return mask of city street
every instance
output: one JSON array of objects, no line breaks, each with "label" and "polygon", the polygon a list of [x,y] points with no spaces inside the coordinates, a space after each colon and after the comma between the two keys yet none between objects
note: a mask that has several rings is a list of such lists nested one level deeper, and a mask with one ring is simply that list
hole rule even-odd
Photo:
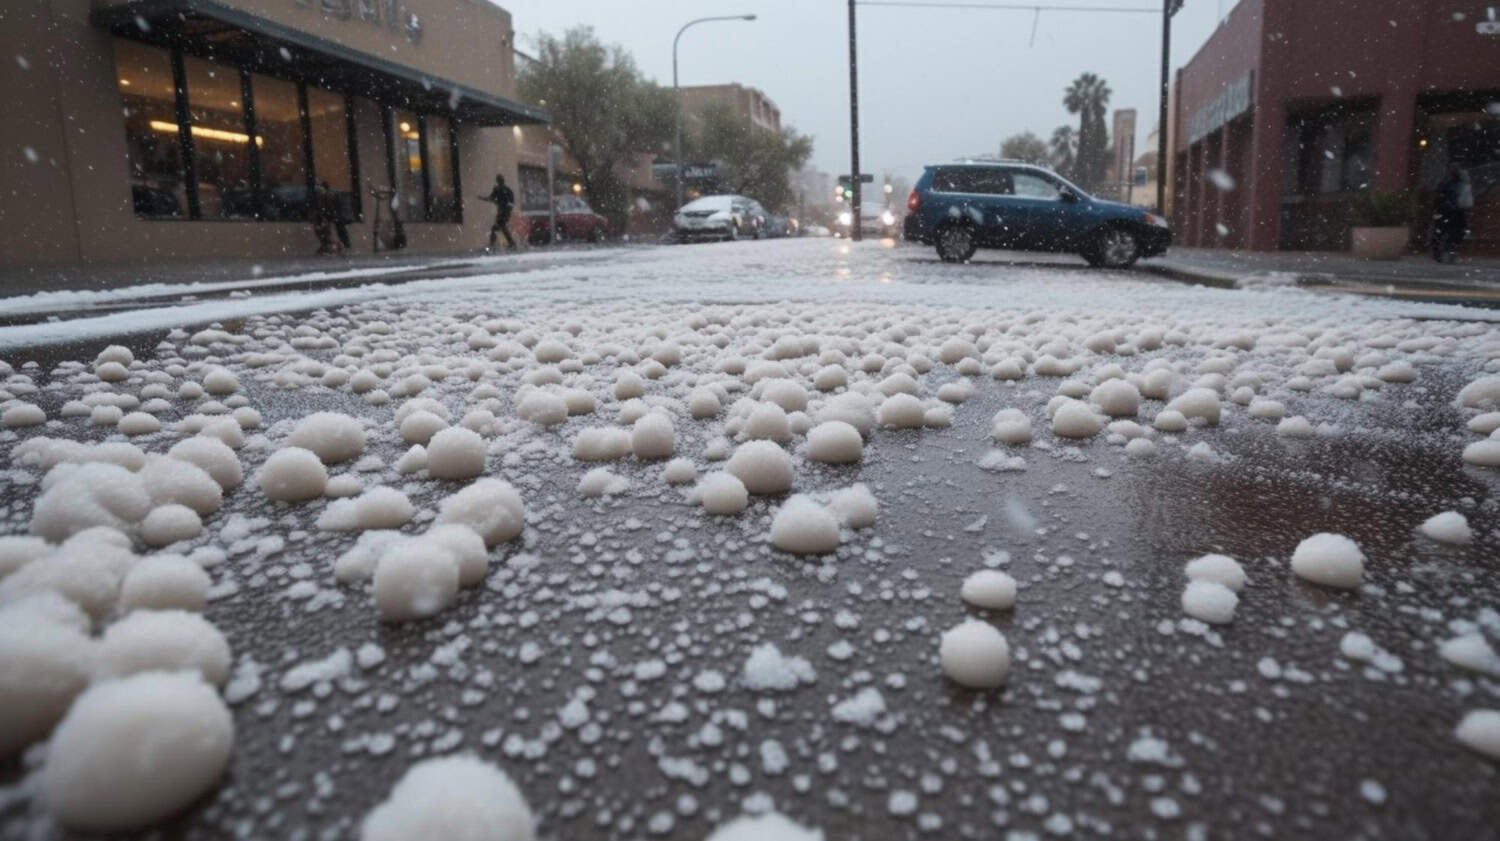
[{"label": "city street", "polygon": [[[234,652],[222,693],[235,723],[228,771],[182,816],[128,838],[350,839],[411,765],[427,757],[470,752],[504,769],[529,804],[542,839],[702,839],[737,816],[775,811],[831,841],[847,839],[1500,839],[1500,761],[1455,735],[1466,713],[1500,706],[1500,466],[1482,416],[1500,409],[1500,312],[1277,285],[1228,290],[989,251],[964,266],[941,263],[930,248],[821,238],[688,246],[637,246],[437,260],[366,272],[40,294],[0,301],[0,409],[34,404],[46,421],[0,429],[0,535],[37,533],[49,487],[78,487],[62,537],[104,522],[69,463],[105,459],[71,443],[124,442],[156,455],[201,432],[232,446],[243,478],[201,511],[201,534],[151,549],[137,517],[117,517],[137,556],[173,552],[201,565],[213,582],[205,615]],[[519,536],[492,533],[485,574],[440,610],[394,589],[398,603],[431,618],[382,622],[380,548],[351,576],[359,525],[422,535],[437,522],[494,526],[510,509],[490,496],[462,516],[448,499],[487,477],[513,485],[526,511]],[[338,437],[298,424],[321,411],[357,418],[364,445],[344,459],[319,453],[331,479],[295,501],[271,501],[261,481],[272,455]],[[0,759],[0,840],[95,837],[55,827],[43,795],[46,744]],[[942,635],[968,618],[994,626],[1008,642],[1009,668],[1001,688],[970,689],[945,676]],[[1247,577],[1227,617],[1185,612],[1186,563],[1212,553],[1236,559]],[[1290,568],[1301,541],[1325,531],[1352,539],[1364,557],[1356,587],[1327,587]],[[708,514],[697,482],[727,466],[751,492],[743,511]],[[1013,607],[980,609],[959,597],[966,578],[988,568],[1016,582]],[[0,566],[0,613],[35,593],[30,564],[62,564],[66,549]],[[807,433],[836,421],[863,433],[848,464]],[[152,484],[149,508],[200,501],[189,477]],[[435,429],[472,429],[483,449],[446,452]],[[1443,511],[1464,516],[1471,539],[1420,526]],[[335,503],[379,486],[405,496],[404,505]],[[96,638],[128,610],[111,595],[91,628]],[[879,505],[871,525],[850,508],[861,483]],[[396,563],[443,565],[418,540]],[[725,458],[757,437],[780,446],[772,458],[754,447]]]}]

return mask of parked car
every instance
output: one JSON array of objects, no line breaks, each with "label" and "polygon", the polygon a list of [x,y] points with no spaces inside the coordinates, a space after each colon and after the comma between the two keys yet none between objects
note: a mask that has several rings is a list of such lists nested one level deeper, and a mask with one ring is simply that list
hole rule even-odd
[{"label": "parked car", "polygon": [[[597,213],[580,197],[573,195],[562,195],[555,198],[554,203],[558,240],[601,242],[609,235],[612,229],[607,218]],[[522,212],[527,224],[527,240],[532,244],[544,244],[551,242],[551,233],[549,225],[549,216],[546,210],[532,210]]]},{"label": "parked car", "polygon": [[799,227],[797,221],[785,215],[777,213],[768,213],[762,234],[768,238],[779,238],[796,236]]},{"label": "parked car", "polygon": [[[899,230],[897,217],[893,211],[879,202],[866,202],[861,204],[860,225],[862,234],[894,238]],[[853,215],[852,210],[846,210],[839,213],[836,220],[838,235],[847,237],[852,233]]]},{"label": "parked car", "polygon": [[929,165],[910,193],[904,231],[906,240],[935,246],[942,261],[967,262],[979,247],[1078,253],[1094,266],[1127,269],[1139,259],[1164,253],[1173,241],[1167,220],[1142,208],[1094,198],[1064,178],[1045,168],[1019,163]]},{"label": "parked car", "polygon": [[743,196],[733,195],[713,195],[699,198],[681,207],[673,217],[673,230],[679,240],[708,239],[735,240],[745,238],[760,239],[763,235],[768,214],[758,202]]}]

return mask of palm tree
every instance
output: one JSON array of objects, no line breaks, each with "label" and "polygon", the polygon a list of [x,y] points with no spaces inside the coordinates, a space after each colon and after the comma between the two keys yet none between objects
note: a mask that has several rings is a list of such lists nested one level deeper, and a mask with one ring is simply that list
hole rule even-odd
[{"label": "palm tree", "polygon": [[1092,189],[1103,177],[1106,162],[1108,141],[1104,118],[1112,93],[1106,81],[1094,73],[1084,72],[1065,89],[1064,104],[1070,113],[1080,115],[1080,125],[1077,137],[1077,155],[1075,175],[1086,189]]},{"label": "palm tree", "polygon": [[1075,164],[1078,145],[1077,135],[1072,126],[1063,125],[1056,128],[1051,136],[1049,144],[1051,160],[1054,170],[1065,177],[1072,177]]}]

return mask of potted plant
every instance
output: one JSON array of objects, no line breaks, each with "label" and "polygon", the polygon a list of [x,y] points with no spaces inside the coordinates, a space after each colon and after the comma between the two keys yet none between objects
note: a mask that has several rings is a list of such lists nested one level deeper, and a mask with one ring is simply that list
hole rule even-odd
[{"label": "potted plant", "polygon": [[1411,234],[1410,225],[1413,215],[1413,199],[1409,192],[1385,192],[1370,190],[1357,195],[1353,204],[1353,226],[1351,230],[1351,251],[1354,256],[1365,259],[1384,260],[1398,260],[1406,251]]}]

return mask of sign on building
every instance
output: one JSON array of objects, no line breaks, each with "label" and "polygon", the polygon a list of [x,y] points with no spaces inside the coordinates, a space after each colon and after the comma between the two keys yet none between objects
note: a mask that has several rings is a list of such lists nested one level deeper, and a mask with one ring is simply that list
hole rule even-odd
[{"label": "sign on building", "polygon": [[1240,115],[1248,111],[1252,104],[1252,73],[1247,73],[1238,80],[1228,85],[1210,101],[1196,109],[1189,119],[1188,142],[1192,144],[1215,131]]}]

